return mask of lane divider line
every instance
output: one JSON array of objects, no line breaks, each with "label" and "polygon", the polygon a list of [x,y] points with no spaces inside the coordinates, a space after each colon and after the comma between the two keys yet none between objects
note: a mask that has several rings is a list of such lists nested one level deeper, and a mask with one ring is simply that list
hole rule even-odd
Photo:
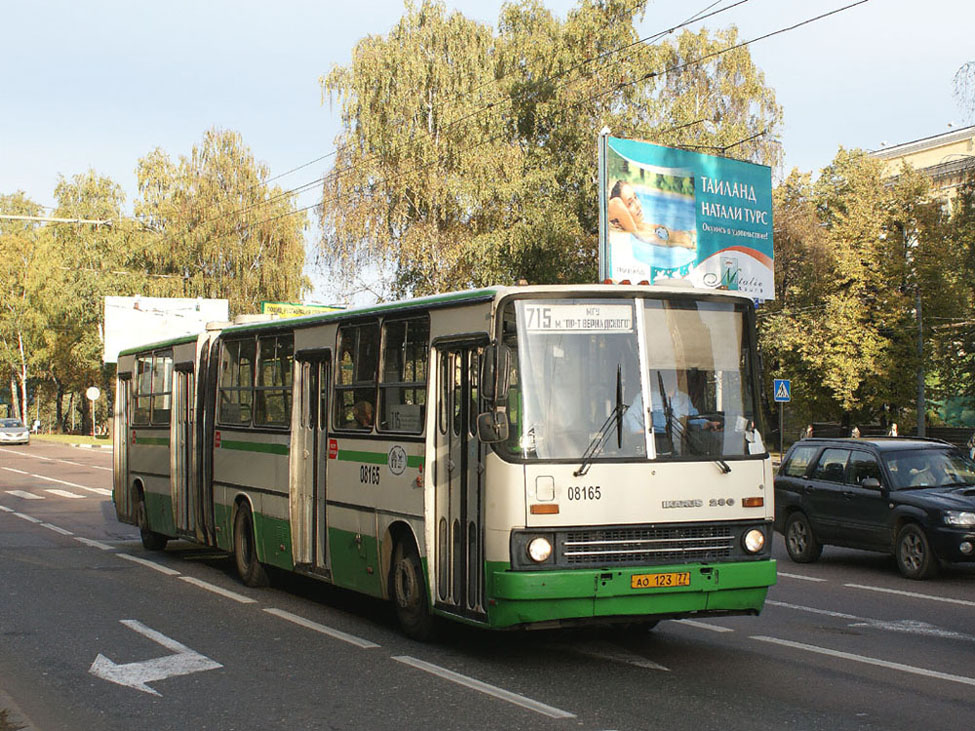
[{"label": "lane divider line", "polygon": [[25,514],[18,512],[14,512],[13,515],[30,522],[38,524],[42,522],[41,520]]},{"label": "lane divider line", "polygon": [[223,588],[205,581],[188,576],[180,576],[180,579],[186,582],[225,597],[241,603],[248,604],[257,603],[257,600]]},{"label": "lane divider line", "polygon": [[777,576],[793,579],[811,582],[824,583],[829,581],[826,579],[795,574],[778,571]]},{"label": "lane divider line", "polygon": [[393,660],[424,671],[431,674],[496,698],[549,717],[558,719],[575,718],[575,714],[565,711],[504,689],[427,662],[408,656],[393,656]]},{"label": "lane divider line", "polygon": [[0,511],[11,513],[15,511],[11,508],[1,505],[0,506]]},{"label": "lane divider line", "polygon": [[851,588],[903,596],[959,605],[964,606],[975,607],[975,601],[956,599],[925,594],[910,591],[890,589],[865,585],[847,583],[844,586]]},{"label": "lane divider line", "polygon": [[774,644],[859,663],[931,678],[975,686],[975,678],[966,677],[879,659],[807,644],[766,636],[752,636],[751,639]]},{"label": "lane divider line", "polygon": [[153,569],[168,576],[179,576],[180,572],[152,561],[139,557],[124,553],[116,553],[117,556],[124,559]]},{"label": "lane divider line", "polygon": [[75,540],[85,545],[107,551],[115,549],[111,546],[96,540],[76,536]]},{"label": "lane divider line", "polygon": [[[727,633],[734,632],[734,629],[712,624],[694,620],[687,619],[675,620],[683,625],[685,625],[718,633]],[[765,603],[769,603],[767,599]]]},{"label": "lane divider line", "polygon": [[283,610],[275,608],[264,608],[263,611],[295,624],[356,646],[363,649],[379,648],[381,646],[373,642],[315,622]]},{"label": "lane divider line", "polygon": [[20,490],[7,490],[6,493],[26,500],[40,500],[44,499],[43,497],[32,493]]},{"label": "lane divider line", "polygon": [[84,499],[84,496],[64,490],[51,488],[52,489],[45,489],[44,491],[55,495],[61,497],[73,499]]},{"label": "lane divider line", "polygon": [[65,536],[74,536],[73,532],[72,532],[49,523],[40,523],[41,526]]}]

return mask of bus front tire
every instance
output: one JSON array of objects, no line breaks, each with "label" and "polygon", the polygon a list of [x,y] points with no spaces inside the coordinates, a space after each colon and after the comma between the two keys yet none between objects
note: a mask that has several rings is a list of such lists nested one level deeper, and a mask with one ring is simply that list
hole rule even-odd
[{"label": "bus front tire", "polygon": [[430,641],[435,635],[435,619],[430,611],[422,565],[417,551],[412,542],[401,540],[396,544],[390,578],[391,584],[390,594],[394,603],[397,617],[402,629],[407,636],[420,641]]},{"label": "bus front tire", "polygon": [[147,512],[144,496],[140,494],[138,498],[137,509],[137,524],[140,532],[140,536],[143,547],[147,550],[152,551],[160,551],[164,550],[168,542],[168,537],[162,534],[153,531],[149,528]]},{"label": "bus front tire", "polygon": [[238,508],[234,523],[234,555],[237,572],[244,584],[250,587],[264,587],[269,583],[267,574],[263,566],[258,560],[253,519],[250,507],[245,503]]}]

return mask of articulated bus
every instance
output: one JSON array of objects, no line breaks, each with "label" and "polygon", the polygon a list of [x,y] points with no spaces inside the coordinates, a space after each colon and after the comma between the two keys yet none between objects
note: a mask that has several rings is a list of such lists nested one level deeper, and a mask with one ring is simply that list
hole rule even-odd
[{"label": "articulated bus", "polygon": [[125,351],[119,356],[115,420],[114,500],[119,520],[139,526],[145,548],[162,551],[170,539],[183,539],[230,552],[245,585],[263,585],[268,567],[300,573],[393,602],[404,632],[420,639],[430,636],[438,617],[490,628],[538,628],[602,622],[651,624],[666,618],[759,613],[776,575],[771,553],[774,485],[770,458],[761,435],[758,364],[752,300],[732,292],[671,285],[603,285],[498,287],[282,320],[210,325],[206,332]]}]

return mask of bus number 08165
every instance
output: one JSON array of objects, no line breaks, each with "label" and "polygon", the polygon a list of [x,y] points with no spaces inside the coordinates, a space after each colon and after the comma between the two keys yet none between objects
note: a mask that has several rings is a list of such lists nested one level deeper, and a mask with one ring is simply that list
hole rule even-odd
[{"label": "bus number 08165", "polygon": [[567,496],[569,501],[592,501],[601,499],[601,486],[569,486],[567,489]]}]

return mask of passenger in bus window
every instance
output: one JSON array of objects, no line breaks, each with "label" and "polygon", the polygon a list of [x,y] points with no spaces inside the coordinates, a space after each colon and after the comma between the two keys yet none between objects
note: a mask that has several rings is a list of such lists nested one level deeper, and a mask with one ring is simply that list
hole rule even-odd
[{"label": "passenger in bus window", "polygon": [[374,411],[373,406],[369,401],[361,400],[354,405],[353,410],[353,415],[358,425],[363,428],[372,429],[374,418]]}]

